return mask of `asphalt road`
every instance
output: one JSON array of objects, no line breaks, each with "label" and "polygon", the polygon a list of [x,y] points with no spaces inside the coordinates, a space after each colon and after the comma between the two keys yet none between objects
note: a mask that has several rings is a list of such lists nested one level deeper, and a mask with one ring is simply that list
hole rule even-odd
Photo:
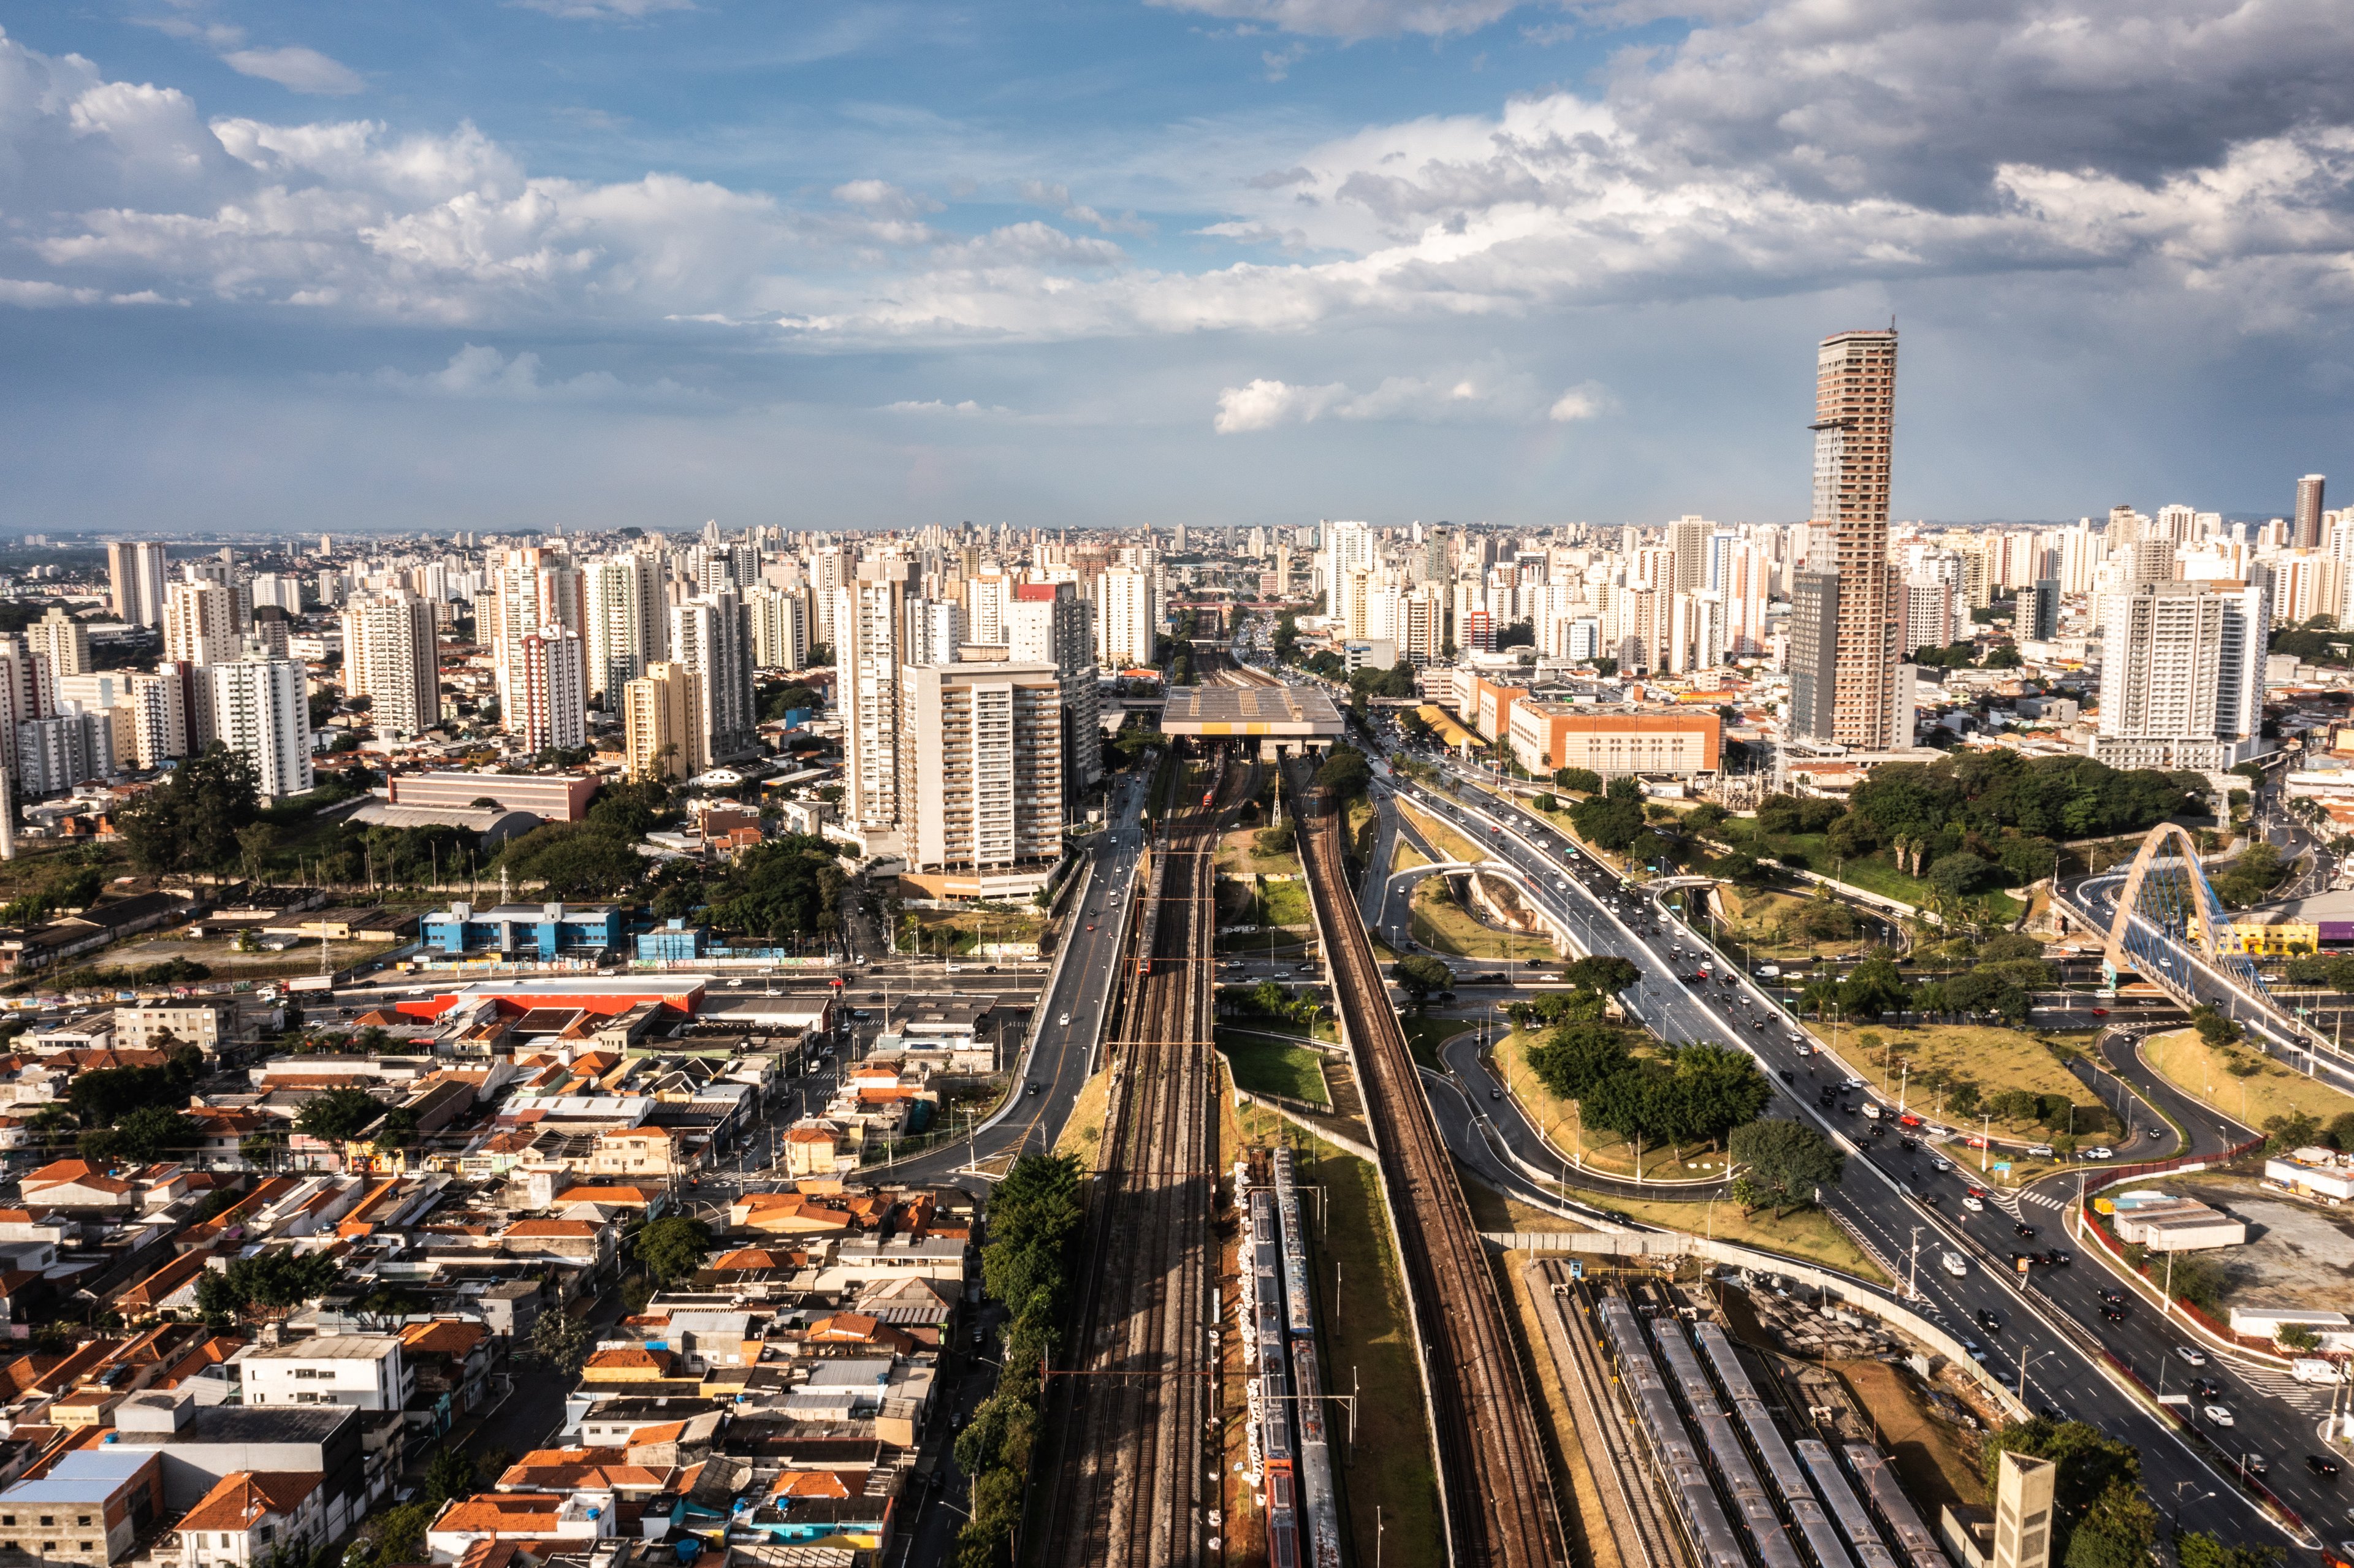
[{"label": "asphalt road", "polygon": [[[2175,1388],[2193,1371],[2173,1352],[2187,1338],[2139,1304],[2117,1325],[2101,1319],[2095,1289],[2112,1279],[2060,1231],[2062,1200],[2035,1192],[2018,1201],[2019,1214],[1994,1204],[1973,1215],[1959,1206],[1968,1179],[1959,1171],[1935,1171],[1929,1149],[1912,1154],[1861,1137],[1861,1121],[1819,1113],[1812,1098],[1779,1083],[1787,1069],[1808,1089],[1805,1068],[1821,1064],[1797,1053],[1808,1033],[1744,976],[1737,986],[1687,987],[1675,977],[1701,940],[1655,901],[1617,889],[1616,875],[1564,845],[1557,831],[1490,797],[1465,803],[1398,779],[1395,785],[1426,809],[1488,843],[1544,889],[1539,899],[1572,930],[1581,949],[1628,957],[1642,977],[1621,999],[1645,1024],[1668,1040],[1739,1040],[1752,1048],[1780,1091],[1770,1113],[1816,1122],[1851,1150],[1847,1179],[1825,1193],[1825,1206],[1850,1223],[1885,1260],[1903,1268],[1919,1237],[1918,1308],[1958,1337],[1982,1342],[1989,1369],[2039,1406],[2090,1421],[2140,1448],[2150,1496],[2169,1517],[2232,1540],[2279,1541],[2277,1529],[2152,1414],[2098,1370],[2088,1346],[2102,1343],[2151,1381]],[[2345,1512],[2332,1488],[2306,1473],[2300,1462],[2317,1423],[2318,1391],[2270,1387],[2212,1365],[2206,1370],[2226,1386],[2225,1403],[2245,1412],[2236,1431],[2272,1458],[2270,1483],[2323,1530]],[[1497,1165],[1491,1137],[1541,1170],[1555,1163],[1518,1117],[1481,1118],[1460,1092],[1433,1095],[1458,1150],[1484,1179]],[[2006,1266],[2013,1247],[2046,1248],[2057,1243],[2080,1255],[2073,1266],[2038,1269],[2027,1287]],[[1532,1184],[1515,1170],[1503,1189],[1524,1196]],[[1947,1251],[1962,1258],[1959,1277],[1940,1265]],[[2039,1233],[2031,1243],[2011,1234],[2022,1223]]]}]

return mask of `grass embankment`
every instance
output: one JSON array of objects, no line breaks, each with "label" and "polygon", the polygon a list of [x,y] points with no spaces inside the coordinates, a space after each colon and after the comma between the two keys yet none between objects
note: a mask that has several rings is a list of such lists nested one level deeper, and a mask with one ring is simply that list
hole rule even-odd
[{"label": "grass embankment", "polygon": [[[2105,1124],[2105,1114],[2085,1086],[2066,1069],[2060,1055],[2036,1035],[2020,1030],[1984,1025],[1935,1024],[1915,1027],[1840,1032],[1839,1056],[1893,1101],[1902,1089],[1907,1108],[1932,1118],[1949,1117],[1976,1131],[1983,1125],[1978,1116],[1950,1112],[1944,1086],[1963,1079],[1978,1085],[1982,1102],[2011,1089],[2069,1098],[2083,1109],[2076,1128],[2084,1135]],[[2054,1130],[2038,1121],[2010,1120],[1997,1116],[1990,1124],[1993,1136],[2033,1142],[2047,1141]],[[2080,1051],[2084,1036],[2052,1035],[2062,1050]],[[1876,1033],[1883,1043],[1880,1051],[1861,1050],[1859,1042],[1862,1033]]]},{"label": "grass embankment", "polygon": [[1257,841],[1261,829],[1242,828],[1229,831],[1222,836],[1215,866],[1219,871],[1247,874],[1266,874],[1301,875],[1303,868],[1295,850],[1270,855],[1257,853]]},{"label": "grass embankment", "polygon": [[1401,837],[1394,840],[1390,872],[1394,874],[1435,863],[1432,860]]},{"label": "grass embankment", "polygon": [[900,936],[900,951],[929,956],[975,953],[983,944],[1036,944],[1044,931],[1044,921],[1037,916],[1018,912],[924,910],[903,911]]},{"label": "grass embankment", "polygon": [[1744,956],[1751,959],[1787,963],[1855,952],[1866,944],[1861,926],[1849,915],[1853,934],[1819,938],[1809,937],[1803,922],[1815,900],[1789,893],[1742,888],[1724,883],[1717,888],[1728,950],[1741,944]]},{"label": "grass embankment", "polygon": [[1400,801],[1397,807],[1406,821],[1440,853],[1453,860],[1474,863],[1487,858],[1486,851],[1458,832],[1435,817]]},{"label": "grass embankment", "polygon": [[1550,938],[1535,934],[1518,934],[1491,928],[1454,901],[1436,875],[1416,885],[1410,906],[1408,928],[1410,936],[1426,949],[1440,955],[1487,959],[1544,959],[1557,957]]},{"label": "grass embankment", "polygon": [[1256,1094],[1272,1095],[1329,1107],[1331,1101],[1317,1052],[1282,1040],[1223,1027],[1214,1033],[1215,1048],[1227,1058],[1234,1081],[1237,1088]]},{"label": "grass embankment", "polygon": [[2184,1029],[2146,1038],[2142,1056],[2152,1069],[2180,1091],[2251,1128],[2260,1128],[2273,1116],[2309,1115],[2325,1125],[2354,1108],[2354,1097],[2317,1077],[2308,1078],[2267,1057],[2243,1048],[2220,1052],[2202,1042],[2193,1030]]},{"label": "grass embankment", "polygon": [[1740,1204],[1728,1198],[1711,1201],[1638,1200],[1568,1188],[1569,1196],[1636,1221],[1791,1257],[1798,1261],[1840,1270],[1883,1287],[1894,1283],[1819,1209],[1795,1210],[1777,1220],[1769,1209],[1744,1215]]},{"label": "grass embankment", "polygon": [[[165,936],[113,948],[90,960],[108,968],[140,969],[177,959],[205,964],[215,980],[259,980],[279,977],[317,975],[321,969],[320,942],[309,938],[282,951],[237,952],[233,940],[195,939]],[[331,944],[330,961],[338,969],[383,957],[407,944],[405,940],[363,942],[338,941]]]},{"label": "grass embankment", "polygon": [[[1535,1075],[1527,1059],[1528,1051],[1544,1041],[1543,1032],[1513,1032],[1492,1048],[1494,1066],[1529,1118],[1555,1147],[1575,1156],[1586,1168],[1601,1174],[1629,1178],[1636,1174],[1635,1150],[1619,1134],[1603,1128],[1584,1127],[1575,1105],[1553,1094]],[[1640,1171],[1645,1180],[1702,1181],[1720,1179],[1725,1172],[1725,1157],[1721,1151],[1669,1150],[1643,1149]],[[1638,1055],[1649,1054],[1648,1048],[1638,1048]]]},{"label": "grass embankment", "polygon": [[[1929,882],[1899,870],[1888,851],[1882,850],[1864,856],[1839,856],[1829,848],[1826,834],[1766,834],[1757,832],[1752,820],[1733,817],[1720,827],[1717,835],[1729,844],[1762,857],[1768,857],[1917,907],[1926,907],[1932,888]],[[2000,890],[1988,890],[1970,896],[1982,902],[1990,919],[2006,923],[2017,917],[2025,906],[2020,900]]]},{"label": "grass embankment", "polygon": [[1437,1049],[1447,1040],[1471,1030],[1472,1024],[1463,1020],[1434,1017],[1422,1014],[1400,1014],[1400,1022],[1408,1043],[1411,1054],[1418,1065],[1443,1072],[1447,1070]]},{"label": "grass embankment", "polygon": [[1313,916],[1306,884],[1299,882],[1265,882],[1252,888],[1225,884],[1224,901],[1235,899],[1228,924],[1284,927],[1310,925]]},{"label": "grass embankment", "polygon": [[1108,1112],[1109,1069],[1089,1077],[1075,1098],[1072,1109],[1056,1140],[1055,1153],[1079,1156],[1085,1170],[1093,1171],[1098,1159],[1106,1118]]}]

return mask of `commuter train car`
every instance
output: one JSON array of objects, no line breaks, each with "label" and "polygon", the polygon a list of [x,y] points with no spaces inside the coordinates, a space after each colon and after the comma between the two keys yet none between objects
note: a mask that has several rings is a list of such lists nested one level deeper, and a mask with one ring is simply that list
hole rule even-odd
[{"label": "commuter train car", "polygon": [[1281,1231],[1285,1309],[1297,1409],[1299,1499],[1304,1561],[1317,1568],[1340,1568],[1340,1533],[1322,1378],[1316,1345],[1302,1209],[1291,1150],[1280,1148],[1272,1153],[1276,1216]]},{"label": "commuter train car", "polygon": [[1729,1402],[1765,1477],[1768,1490],[1778,1498],[1809,1557],[1821,1568],[1852,1568],[1851,1561],[1827,1513],[1761,1399],[1723,1328],[1712,1322],[1695,1326],[1692,1336]]},{"label": "commuter train car", "polygon": [[1765,1568],[1805,1568],[1779,1511],[1750,1461],[1732,1421],[1723,1411],[1714,1389],[1675,1321],[1655,1319],[1651,1325],[1659,1353],[1705,1446],[1707,1459]]},{"label": "commuter train car", "polygon": [[1794,1445],[1797,1454],[1805,1463],[1862,1568],[1903,1568],[1898,1560],[1881,1539],[1847,1477],[1840,1468],[1829,1446],[1818,1439],[1800,1439]]},{"label": "commuter train car", "polygon": [[1297,1568],[1300,1562],[1299,1510],[1295,1495],[1294,1478],[1288,1465],[1268,1467],[1266,1481],[1267,1547],[1270,1568]]},{"label": "commuter train car", "polygon": [[1899,1558],[1911,1568],[1953,1568],[1952,1563],[1906,1498],[1883,1457],[1869,1444],[1850,1443],[1844,1446],[1846,1459],[1861,1483],[1863,1495],[1893,1540]]},{"label": "commuter train car", "polygon": [[1140,905],[1135,952],[1138,973],[1148,975],[1151,973],[1167,862],[1167,856],[1147,851],[1150,863],[1144,894]]},{"label": "commuter train car", "polygon": [[1294,1175],[1292,1150],[1280,1148],[1273,1152],[1274,1181],[1278,1219],[1282,1227],[1288,1330],[1294,1336],[1313,1335],[1313,1308],[1309,1277],[1306,1244],[1300,1199]]},{"label": "commuter train car", "polygon": [[1601,1299],[1597,1310],[1618,1361],[1620,1376],[1649,1442],[1658,1469],[1666,1480],[1701,1568],[1749,1568],[1736,1532],[1719,1502],[1695,1444],[1691,1440],[1649,1348],[1636,1312],[1625,1300],[1613,1297]]}]

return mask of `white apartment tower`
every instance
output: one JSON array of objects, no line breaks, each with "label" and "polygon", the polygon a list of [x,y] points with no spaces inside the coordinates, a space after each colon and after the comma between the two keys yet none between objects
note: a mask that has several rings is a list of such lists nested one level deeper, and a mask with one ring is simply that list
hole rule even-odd
[{"label": "white apartment tower", "polygon": [[836,671],[835,699],[843,726],[845,792],[841,807],[844,822],[885,830],[898,822],[898,766],[899,638],[907,567],[901,560],[861,562],[854,576],[834,591],[832,619]]},{"label": "white apartment tower", "polygon": [[670,641],[673,662],[699,674],[705,730],[705,746],[713,763],[740,760],[758,754],[758,716],[750,616],[740,597],[731,589],[672,608],[670,622]]},{"label": "white apartment tower", "polygon": [[1003,641],[1013,662],[1053,665],[1058,672],[1063,715],[1064,776],[1067,789],[1074,794],[1093,789],[1102,777],[1100,699],[1088,607],[1072,584],[1021,584],[1014,588],[1004,616]]},{"label": "white apartment tower", "polygon": [[1052,663],[991,662],[901,667],[901,723],[912,744],[902,746],[899,784],[902,847],[908,866],[918,872],[977,872],[1050,865],[1061,853],[1063,800],[1060,675]]},{"label": "white apartment tower", "polygon": [[2224,583],[2156,580],[2135,583],[2103,604],[2104,647],[2097,729],[2089,746],[2094,758],[2119,768],[2196,769],[2218,774],[2253,756],[2259,744],[2268,623],[2264,588]]},{"label": "white apartment tower", "polygon": [[47,655],[53,676],[78,675],[92,669],[88,631],[86,625],[57,606],[52,606],[41,620],[28,628],[26,636],[33,651]]},{"label": "white apartment tower", "polygon": [[380,734],[408,740],[436,726],[440,718],[434,607],[423,598],[401,588],[357,596],[348,602],[342,616],[344,644],[344,685],[346,696],[372,698],[371,719]]},{"label": "white apartment tower", "polygon": [[119,620],[129,625],[158,627],[163,621],[166,570],[166,546],[160,543],[114,543],[108,546],[112,609]]},{"label": "white apartment tower", "polygon": [[764,587],[752,589],[747,596],[756,667],[790,672],[801,670],[807,663],[811,641],[811,620],[808,597],[800,587],[782,588]]},{"label": "white apartment tower", "polygon": [[227,747],[249,758],[258,773],[258,790],[264,798],[280,799],[303,793],[313,788],[305,666],[293,661],[255,659],[223,662],[208,668],[214,734]]},{"label": "white apartment tower", "polygon": [[173,582],[167,586],[163,607],[164,658],[201,666],[228,662],[239,657],[242,638],[236,614],[235,590],[228,585],[216,580],[196,579]]},{"label": "white apartment tower", "polygon": [[1114,670],[1152,664],[1157,642],[1151,610],[1152,597],[1150,573],[1126,567],[1110,567],[1097,580],[1097,652],[1100,665]]},{"label": "white apartment tower", "polygon": [[[583,575],[559,549],[530,547],[507,550],[475,600],[477,641],[491,647],[498,677],[502,709],[508,730],[521,735],[515,717],[530,699],[527,683],[546,680],[546,670],[529,667],[539,654],[528,652],[525,646],[553,626],[570,633],[577,647],[588,622]],[[577,722],[585,729],[585,715]],[[582,681],[586,679],[584,649]]]},{"label": "white apartment tower", "polygon": [[652,557],[631,553],[589,561],[583,575],[588,692],[607,698],[643,673],[647,665],[666,657],[667,609],[661,565]]}]

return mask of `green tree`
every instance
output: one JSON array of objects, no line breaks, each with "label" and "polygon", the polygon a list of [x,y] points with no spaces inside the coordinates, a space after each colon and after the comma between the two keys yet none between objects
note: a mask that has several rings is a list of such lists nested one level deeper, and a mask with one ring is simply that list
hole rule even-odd
[{"label": "green tree", "polygon": [[354,1138],[386,1113],[386,1107],[362,1088],[345,1086],[326,1090],[303,1104],[295,1115],[295,1130],[323,1140],[338,1141]]},{"label": "green tree", "polygon": [[1992,1013],[2014,1021],[2024,1019],[2030,1010],[2031,997],[2017,982],[1981,968],[1949,977],[1942,985],[1945,1001],[1952,1011]]},{"label": "green tree", "polygon": [[1904,1010],[1910,1000],[1910,991],[1893,961],[1877,953],[1857,964],[1839,988],[1841,1009],[1850,1016],[1874,1018],[1883,1012]]},{"label": "green tree", "polygon": [[1612,955],[1593,955],[1575,960],[1564,968],[1563,978],[1565,982],[1601,996],[1614,995],[1636,984],[1640,980],[1640,970],[1631,960]]},{"label": "green tree", "polygon": [[737,859],[710,901],[710,916],[721,928],[779,943],[799,937],[831,938],[839,928],[839,911],[847,879],[832,852],[819,837],[798,835],[766,842]]},{"label": "green tree", "polygon": [[340,1274],[337,1260],[323,1253],[300,1254],[278,1250],[232,1260],[224,1269],[207,1269],[197,1278],[197,1307],[208,1321],[224,1328],[239,1315],[262,1316],[287,1310],[332,1288]]},{"label": "green tree", "polygon": [[647,1224],[638,1234],[635,1249],[636,1260],[657,1283],[666,1286],[694,1275],[702,1266],[711,1244],[709,1227],[701,1221],[684,1215],[671,1215]]},{"label": "green tree", "polygon": [[1938,891],[1952,898],[1963,898],[1981,885],[1992,868],[1985,859],[1967,850],[1939,857],[1931,866],[1927,879]]},{"label": "green tree", "polygon": [[590,1335],[585,1325],[558,1306],[545,1308],[535,1321],[529,1339],[530,1353],[567,1383],[578,1375],[590,1350]]},{"label": "green tree", "polygon": [[1733,1190],[1735,1198],[1750,1209],[1771,1205],[1778,1217],[1787,1209],[1812,1206],[1818,1188],[1838,1183],[1843,1172],[1844,1155],[1816,1128],[1790,1121],[1765,1118],[1734,1128],[1728,1143],[1729,1157],[1739,1172]]},{"label": "green tree", "polygon": [[461,1448],[442,1446],[436,1449],[427,1465],[423,1492],[427,1499],[437,1506],[452,1499],[471,1497],[477,1491],[479,1483],[476,1461]]},{"label": "green tree", "polygon": [[426,1561],[426,1534],[440,1505],[437,1502],[421,1500],[392,1507],[367,1519],[345,1553],[344,1568],[387,1568]]},{"label": "green tree", "polygon": [[2173,1543],[2178,1568],[2279,1568],[2285,1559],[2283,1549],[2274,1545],[2228,1544],[2210,1533],[2193,1531],[2176,1534]]},{"label": "green tree", "polygon": [[1527,1053],[1531,1069],[1549,1091],[1563,1098],[1583,1101],[1606,1081],[1628,1070],[1634,1060],[1621,1032],[1605,1023],[1565,1024]]},{"label": "green tree", "polygon": [[[1987,1437],[1981,1447],[1982,1464],[1989,1490],[1999,1476],[2000,1454],[2007,1451],[2053,1461],[2056,1466],[2052,1559],[2080,1568],[2146,1568],[2147,1546],[2155,1532],[2141,1534],[2142,1520],[2129,1505],[2139,1501],[2140,1472],[2138,1449],[2084,1423],[2039,1416],[2005,1426]],[[2089,1532],[2084,1558],[2076,1555],[2075,1539]]]},{"label": "green tree", "polygon": [[1431,995],[1449,988],[1453,982],[1452,970],[1444,961],[1427,955],[1415,954],[1399,959],[1392,966],[1393,976],[1418,1007]]},{"label": "green tree", "polygon": [[186,1154],[200,1136],[196,1123],[188,1117],[165,1106],[147,1105],[131,1110],[115,1122],[114,1130],[121,1157],[143,1163],[154,1162]]},{"label": "green tree", "polygon": [[1372,775],[1370,768],[1362,753],[1350,747],[1337,745],[1314,776],[1314,783],[1319,788],[1331,789],[1337,798],[1344,801],[1362,796],[1370,785]]},{"label": "green tree", "polygon": [[150,873],[225,870],[234,865],[243,853],[237,835],[259,816],[258,772],[250,759],[216,741],[203,754],[182,761],[168,779],[123,809],[114,820],[137,867]]},{"label": "green tree", "polygon": [[1645,831],[1640,788],[1630,778],[1613,779],[1606,790],[1578,804],[1571,812],[1572,824],[1582,837],[1599,847],[1618,853],[1631,849]]},{"label": "green tree", "polygon": [[1581,768],[1564,768],[1556,770],[1553,779],[1556,785],[1565,790],[1586,794],[1599,794],[1603,789],[1603,782],[1599,775],[1592,769]]}]

